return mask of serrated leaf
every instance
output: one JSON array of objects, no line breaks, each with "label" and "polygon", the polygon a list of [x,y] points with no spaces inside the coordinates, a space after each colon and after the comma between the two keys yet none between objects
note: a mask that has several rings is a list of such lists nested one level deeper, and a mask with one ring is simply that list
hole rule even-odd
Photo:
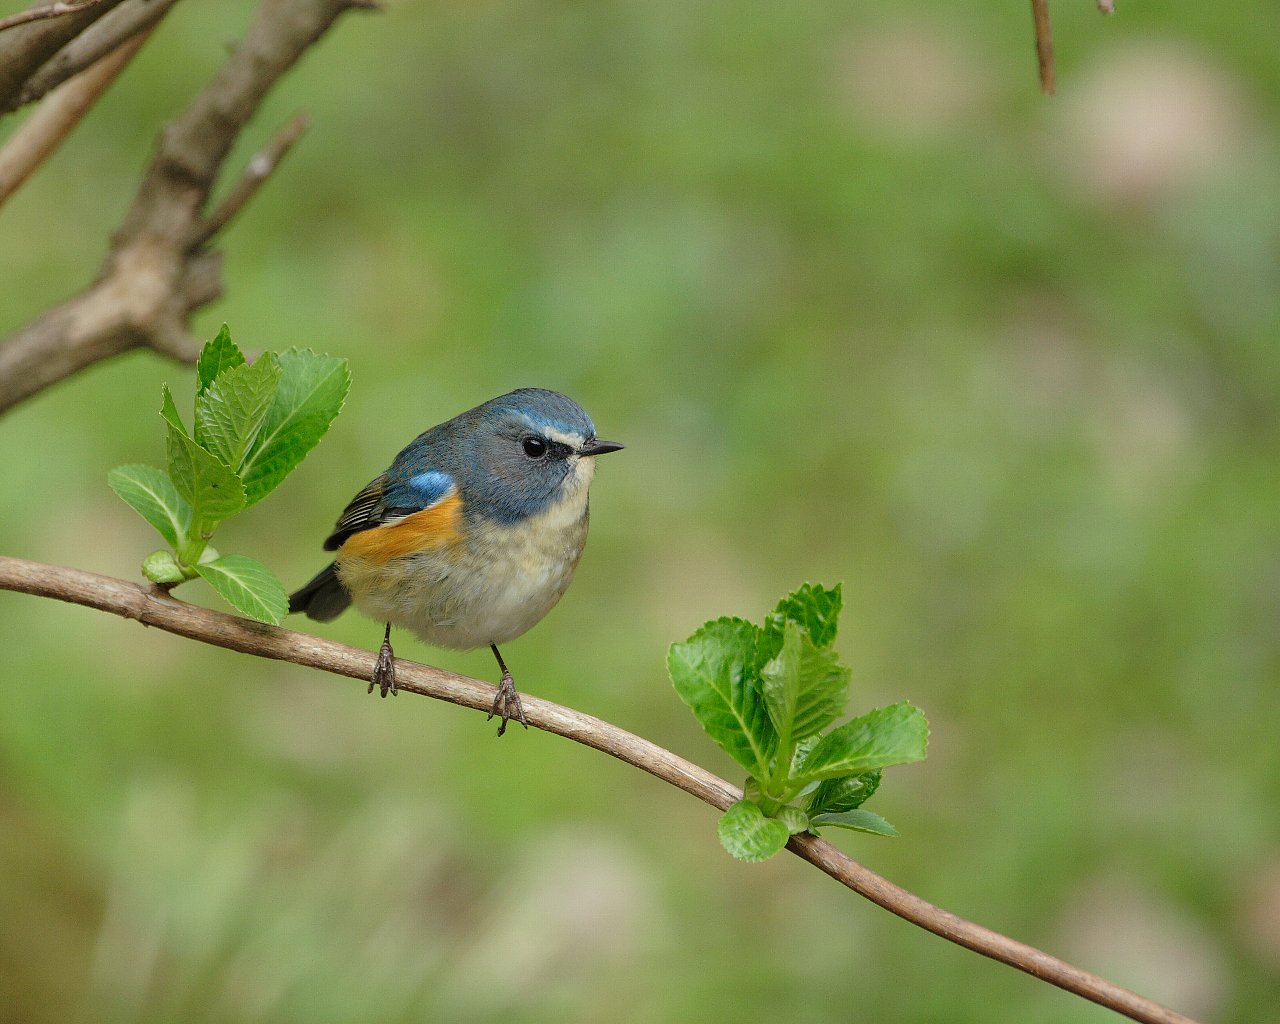
[{"label": "serrated leaf", "polygon": [[723,618],[706,624],[685,642],[673,644],[668,653],[668,670],[679,696],[691,709],[711,738],[753,775],[763,776],[778,740],[755,677],[757,626],[742,619]]},{"label": "serrated leaf", "polygon": [[781,600],[774,610],[767,615],[764,626],[764,638],[761,645],[762,660],[769,660],[776,656],[782,645],[786,621],[796,622],[807,634],[818,649],[830,647],[836,638],[839,615],[842,607],[842,588],[840,584],[829,589],[817,584],[806,583]]},{"label": "serrated leaf", "polygon": [[820,814],[810,817],[810,823],[813,828],[832,826],[887,837],[895,837],[899,834],[888,821],[873,812],[863,809],[858,809],[835,813]]},{"label": "serrated leaf", "polygon": [[800,689],[796,706],[793,737],[804,738],[817,733],[839,717],[844,710],[850,686],[851,670],[839,662],[838,656],[833,650],[814,647],[808,637],[803,637],[801,644]]},{"label": "serrated leaf", "polygon": [[780,820],[767,818],[757,805],[747,800],[740,800],[728,809],[719,820],[718,833],[723,847],[736,859],[749,862],[758,862],[768,859],[784,848],[790,835],[787,825]]},{"label": "serrated leaf", "polygon": [[874,710],[833,730],[822,738],[797,767],[796,776],[807,779],[820,779],[859,774],[892,765],[923,760],[926,755],[928,728],[924,714],[906,701],[883,708]]},{"label": "serrated leaf", "polygon": [[218,523],[243,509],[245,505],[244,487],[236,474],[192,439],[169,424],[167,442],[169,474],[177,490],[193,509],[192,526],[196,536],[206,537]]},{"label": "serrated leaf", "polygon": [[830,813],[837,813],[858,808],[875,793],[880,784],[882,773],[879,769],[857,775],[822,780],[813,792],[808,802],[809,814]]},{"label": "serrated leaf", "polygon": [[256,439],[272,404],[281,375],[281,369],[275,355],[266,353],[252,364],[243,363],[223,369],[215,379],[197,394],[195,402],[194,439],[204,448],[233,470],[239,470],[244,456]]},{"label": "serrated leaf", "polygon": [[162,384],[162,405],[161,414],[165,421],[180,434],[189,436],[167,384]]},{"label": "serrated leaf", "polygon": [[346,360],[295,349],[278,354],[281,377],[275,396],[255,443],[250,449],[241,467],[246,493],[246,504],[254,504],[277,486],[319,441],[341,409],[350,383]]},{"label": "serrated leaf", "polygon": [[191,506],[178,492],[168,475],[160,469],[144,464],[131,464],[112,469],[108,475],[108,484],[114,492],[158,531],[170,545],[176,548],[186,541],[190,528],[192,515]]},{"label": "serrated leaf", "polygon": [[282,622],[288,610],[288,597],[281,583],[264,565],[247,556],[232,554],[196,565],[196,571],[226,600],[238,611],[257,620],[277,625]]},{"label": "serrated leaf", "polygon": [[790,745],[800,685],[801,631],[799,626],[794,622],[786,624],[783,643],[777,655],[762,666],[760,671],[761,685],[769,717],[786,747]]},{"label": "serrated leaf", "polygon": [[817,733],[840,715],[847,698],[850,670],[839,663],[838,656],[830,649],[819,649],[796,621],[788,620],[784,625],[783,642],[776,656],[761,667],[762,687],[772,722],[786,745]]},{"label": "serrated leaf", "polygon": [[244,364],[246,360],[243,354],[231,339],[228,325],[224,324],[218,334],[202,348],[197,363],[198,385],[198,394],[210,386],[223,371]]}]

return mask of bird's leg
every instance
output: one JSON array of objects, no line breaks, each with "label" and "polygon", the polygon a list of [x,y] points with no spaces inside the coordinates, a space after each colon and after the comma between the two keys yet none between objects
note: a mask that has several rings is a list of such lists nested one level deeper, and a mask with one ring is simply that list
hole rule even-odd
[{"label": "bird's leg", "polygon": [[503,736],[510,718],[516,717],[527,730],[528,726],[522,707],[519,695],[515,687],[512,676],[495,644],[490,644],[491,649],[502,672],[502,678],[491,710],[486,720],[490,720],[496,715],[501,715],[501,723],[496,735]]},{"label": "bird's leg", "polygon": [[398,691],[395,673],[394,656],[390,641],[391,624],[387,622],[382,643],[367,692],[372,693],[375,687],[379,687],[381,697],[385,698],[389,692],[393,695],[397,695]]}]

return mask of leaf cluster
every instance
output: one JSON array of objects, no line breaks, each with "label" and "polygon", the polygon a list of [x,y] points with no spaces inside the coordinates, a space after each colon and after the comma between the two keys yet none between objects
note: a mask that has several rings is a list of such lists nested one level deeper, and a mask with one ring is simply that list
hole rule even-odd
[{"label": "leaf cluster", "polygon": [[209,544],[217,525],[257,503],[281,482],[322,438],[343,405],[350,382],[346,360],[299,349],[264,353],[250,364],[224,327],[199,355],[192,429],[188,430],[166,385],[160,410],[166,432],[166,470],[139,463],[117,467],[108,474],[110,488],[158,531],[170,547],[155,551],[142,562],[143,575],[159,584],[170,586],[202,577],[238,612],[277,625],[287,612],[287,594],[278,579],[262,563],[240,554],[219,555]]},{"label": "leaf cluster", "polygon": [[676,690],[714,741],[749,772],[742,800],[725,812],[719,823],[719,836],[726,850],[738,859],[758,862],[780,852],[791,834],[831,826],[885,836],[898,834],[886,820],[861,806],[879,787],[884,767],[925,759],[929,727],[921,710],[905,702],[877,709],[827,730],[844,711],[851,675],[833,649],[842,602],[841,588],[806,584],[782,600],[760,625],[735,617],[708,622],[688,639],[669,648],[668,668]]}]

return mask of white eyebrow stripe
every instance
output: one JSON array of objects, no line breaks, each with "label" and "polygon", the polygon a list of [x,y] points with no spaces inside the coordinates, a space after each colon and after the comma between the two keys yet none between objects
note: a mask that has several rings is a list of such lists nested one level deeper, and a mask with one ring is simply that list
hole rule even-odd
[{"label": "white eyebrow stripe", "polygon": [[585,438],[581,434],[561,432],[553,428],[546,428],[546,436],[552,440],[558,441],[567,445],[571,448],[575,450],[582,447],[585,442]]},{"label": "white eyebrow stripe", "polygon": [[527,417],[524,417],[531,430],[551,440],[565,444],[576,451],[586,443],[586,438],[580,433],[568,431],[562,431],[544,422],[538,423]]}]

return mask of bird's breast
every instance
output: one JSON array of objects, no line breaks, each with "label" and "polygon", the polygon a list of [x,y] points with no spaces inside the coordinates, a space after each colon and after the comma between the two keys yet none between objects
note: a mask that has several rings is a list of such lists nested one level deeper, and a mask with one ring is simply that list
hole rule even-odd
[{"label": "bird's breast", "polygon": [[473,518],[453,543],[409,552],[381,563],[344,545],[338,561],[340,576],[361,610],[377,619],[407,628],[432,645],[464,649],[505,642],[524,633],[546,615],[566,590],[584,547],[588,525],[588,507],[585,487],[548,508],[513,524],[501,524],[483,517]]}]

